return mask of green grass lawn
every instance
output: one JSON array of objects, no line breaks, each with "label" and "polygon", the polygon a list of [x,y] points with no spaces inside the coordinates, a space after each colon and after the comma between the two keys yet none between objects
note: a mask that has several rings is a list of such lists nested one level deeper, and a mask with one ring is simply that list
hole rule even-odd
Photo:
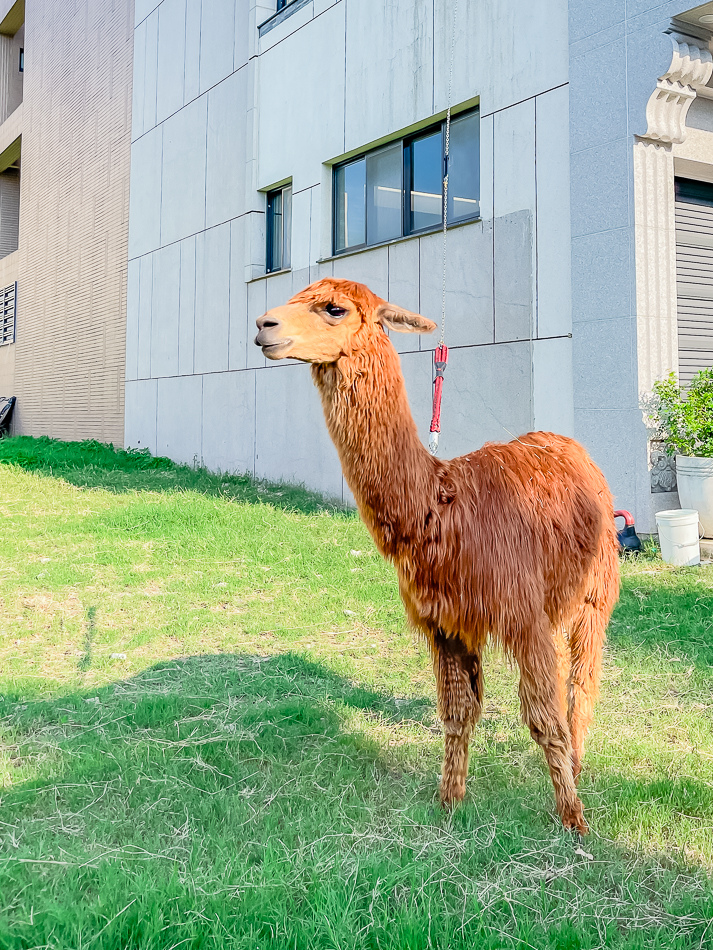
[{"label": "green grass lawn", "polygon": [[427,652],[405,625],[393,571],[379,557],[358,518],[303,490],[195,471],[136,453],[16,437],[0,443],[0,650],[0,949],[28,948],[172,950],[176,948],[449,948],[562,948],[712,948],[713,931],[713,567],[673,571],[650,554],[623,565],[623,594],[610,628],[601,695],[580,786],[591,833],[585,840],[561,830],[542,756],[519,721],[515,673],[496,650],[486,660],[486,711],[473,739],[468,795],[452,815],[436,806],[442,739],[434,711],[434,685]]}]

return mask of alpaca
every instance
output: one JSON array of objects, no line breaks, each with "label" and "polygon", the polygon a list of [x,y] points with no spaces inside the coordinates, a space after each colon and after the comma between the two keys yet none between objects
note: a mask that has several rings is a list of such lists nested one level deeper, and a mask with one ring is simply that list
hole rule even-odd
[{"label": "alpaca", "polygon": [[436,327],[430,320],[383,301],[362,284],[327,277],[258,318],[257,343],[269,359],[293,358],[311,363],[312,376],[320,394],[328,429],[362,518],[382,555],[394,564],[407,618],[429,643],[437,687],[437,711],[443,723],[445,749],[439,797],[445,806],[464,799],[470,734],[481,714],[483,699],[482,653],[488,635],[503,647],[519,664],[522,717],[546,758],[562,823],[584,834],[588,829],[576,788],[586,737],[596,699],[606,627],[618,594],[619,574],[612,498],[603,475],[576,441],[553,433],[533,432],[507,443],[489,443],[469,454],[446,462],[432,457],[421,443],[408,404],[399,358],[384,329],[428,333]]}]

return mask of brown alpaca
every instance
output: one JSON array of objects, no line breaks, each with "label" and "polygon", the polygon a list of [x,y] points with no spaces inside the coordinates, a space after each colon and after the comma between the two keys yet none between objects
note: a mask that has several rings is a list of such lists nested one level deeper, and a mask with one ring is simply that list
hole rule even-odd
[{"label": "brown alpaca", "polygon": [[[493,443],[449,462],[432,458],[421,443],[410,411],[397,353],[383,328],[429,333],[436,325],[423,317],[389,304],[358,283],[328,278],[314,284],[259,319],[256,343],[270,360],[290,357],[312,363],[312,376],[321,396],[326,422],[360,512],[380,552],[395,565],[409,622],[427,638],[433,658],[439,715],[444,724],[445,748],[440,800],[446,805],[464,798],[470,733],[481,715],[483,696],[482,650],[489,634],[517,660],[521,675],[519,691],[523,718],[547,760],[563,825],[586,833],[587,827],[576,788],[586,736],[596,699],[606,625],[618,594],[619,576],[612,499],[603,475],[576,441],[557,435],[537,431],[508,443]],[[569,663],[563,633],[568,632]]]}]

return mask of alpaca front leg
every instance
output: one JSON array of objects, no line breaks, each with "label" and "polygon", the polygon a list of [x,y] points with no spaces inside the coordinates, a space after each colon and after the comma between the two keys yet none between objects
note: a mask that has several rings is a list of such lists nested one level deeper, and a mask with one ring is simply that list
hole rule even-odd
[{"label": "alpaca front leg", "polygon": [[468,747],[471,733],[480,716],[482,706],[483,680],[480,654],[468,654],[459,638],[448,638],[439,632],[433,642],[434,670],[436,674],[438,714],[444,725],[444,755],[440,793],[442,805],[449,805],[464,799],[468,767]]}]

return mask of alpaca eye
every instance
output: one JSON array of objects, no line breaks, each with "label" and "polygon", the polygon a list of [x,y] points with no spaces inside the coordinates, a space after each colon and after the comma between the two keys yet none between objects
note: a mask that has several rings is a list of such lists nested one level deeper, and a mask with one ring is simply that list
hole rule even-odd
[{"label": "alpaca eye", "polygon": [[342,308],[330,303],[326,305],[325,309],[328,314],[333,317],[340,317],[344,316],[347,312],[346,308]]}]

